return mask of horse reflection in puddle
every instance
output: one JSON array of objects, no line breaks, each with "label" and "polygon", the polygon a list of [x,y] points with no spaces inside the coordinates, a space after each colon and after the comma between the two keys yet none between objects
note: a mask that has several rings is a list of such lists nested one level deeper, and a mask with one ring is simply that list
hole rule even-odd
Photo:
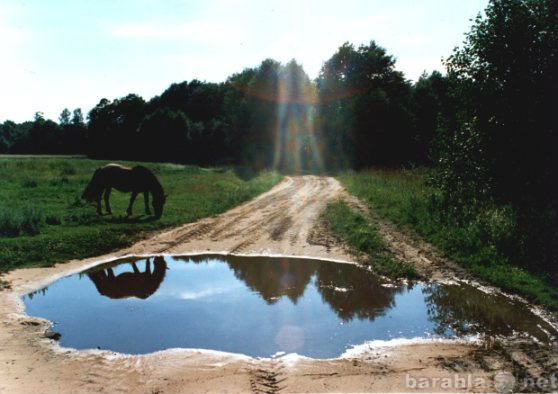
[{"label": "horse reflection in puddle", "polygon": [[162,256],[158,256],[153,258],[153,271],[151,265],[150,258],[146,259],[144,272],[141,272],[138,268],[135,261],[130,262],[133,272],[125,272],[115,275],[111,266],[110,267],[87,273],[87,275],[94,284],[100,294],[113,299],[119,299],[131,297],[146,299],[155,293],[164,279],[167,267],[167,264]]}]

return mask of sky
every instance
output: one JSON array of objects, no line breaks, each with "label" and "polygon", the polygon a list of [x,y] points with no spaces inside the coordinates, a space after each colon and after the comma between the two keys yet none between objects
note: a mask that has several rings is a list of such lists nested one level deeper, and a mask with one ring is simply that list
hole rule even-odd
[{"label": "sky", "polygon": [[195,79],[211,82],[225,81],[227,77],[248,67],[254,67],[269,57],[285,63],[294,58],[302,65],[311,78],[316,78],[322,65],[346,41],[358,46],[374,40],[396,58],[396,68],[404,73],[408,79],[415,81],[423,71],[443,70],[441,59],[450,55],[454,47],[461,45],[474,17],[486,7],[488,0],[259,0],[32,0],[28,1],[2,0],[0,4],[0,123],[8,119],[18,122],[32,119],[36,111],[44,112],[45,117],[56,120],[63,109],[81,108],[86,115],[102,98],[115,99],[134,92],[147,100],[162,93],[171,83]]}]

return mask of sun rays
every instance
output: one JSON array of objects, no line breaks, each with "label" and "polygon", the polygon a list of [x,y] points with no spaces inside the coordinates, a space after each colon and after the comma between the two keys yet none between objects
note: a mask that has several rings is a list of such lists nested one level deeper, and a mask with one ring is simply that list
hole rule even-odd
[{"label": "sun rays", "polygon": [[322,158],[317,144],[315,128],[315,117],[317,110],[317,94],[315,85],[311,82],[301,66],[294,61],[290,61],[283,69],[278,81],[277,100],[277,117],[275,131],[275,140],[273,164],[273,169],[286,171],[297,174],[304,172],[321,172],[323,168]]}]

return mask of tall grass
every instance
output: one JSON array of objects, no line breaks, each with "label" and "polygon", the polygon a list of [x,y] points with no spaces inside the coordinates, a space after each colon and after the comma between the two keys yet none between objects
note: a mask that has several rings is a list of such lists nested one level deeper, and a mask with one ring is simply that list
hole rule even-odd
[{"label": "tall grass", "polygon": [[514,251],[518,249],[522,236],[518,232],[517,220],[512,209],[505,206],[487,206],[482,209],[469,212],[452,212],[450,208],[444,206],[438,190],[428,185],[428,174],[426,170],[371,170],[358,173],[348,172],[338,177],[348,191],[365,201],[381,216],[407,229],[411,229],[430,242],[437,246],[453,259],[481,278],[506,290],[520,294],[533,301],[554,308],[558,308],[558,291],[551,272],[545,273],[526,269],[537,264],[522,262]]},{"label": "tall grass", "polygon": [[371,266],[379,274],[394,278],[417,278],[419,275],[412,265],[394,259],[392,255],[387,248],[375,225],[363,216],[352,209],[348,205],[343,202],[338,202],[329,204],[323,214],[323,218],[331,231],[337,238],[343,241],[355,251],[361,254],[365,257],[364,261]]},{"label": "tall grass", "polygon": [[42,220],[42,213],[34,208],[27,207],[20,211],[3,208],[0,209],[0,236],[15,237],[22,235],[35,235],[39,233]]}]

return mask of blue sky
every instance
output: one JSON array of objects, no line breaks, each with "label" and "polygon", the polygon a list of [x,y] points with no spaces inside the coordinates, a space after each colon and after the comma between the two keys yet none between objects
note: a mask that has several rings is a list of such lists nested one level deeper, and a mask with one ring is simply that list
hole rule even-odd
[{"label": "blue sky", "polygon": [[284,62],[294,58],[302,64],[311,78],[316,77],[323,62],[333,55],[337,48],[346,41],[357,45],[374,40],[397,58],[396,67],[412,80],[416,80],[423,70],[443,70],[440,58],[450,56],[452,48],[461,44],[473,18],[486,7],[488,0],[354,0],[336,1],[318,0],[278,1],[254,0],[166,0],[99,0],[95,1],[45,0],[18,1],[2,0],[0,4],[0,122],[8,119],[19,121],[31,119],[36,111],[42,111],[46,117],[56,120],[62,109],[81,107],[86,114],[103,97],[111,99],[134,92],[148,99],[160,93],[172,83],[195,78],[208,81],[223,81],[232,74],[250,66],[255,66],[268,57]]}]

